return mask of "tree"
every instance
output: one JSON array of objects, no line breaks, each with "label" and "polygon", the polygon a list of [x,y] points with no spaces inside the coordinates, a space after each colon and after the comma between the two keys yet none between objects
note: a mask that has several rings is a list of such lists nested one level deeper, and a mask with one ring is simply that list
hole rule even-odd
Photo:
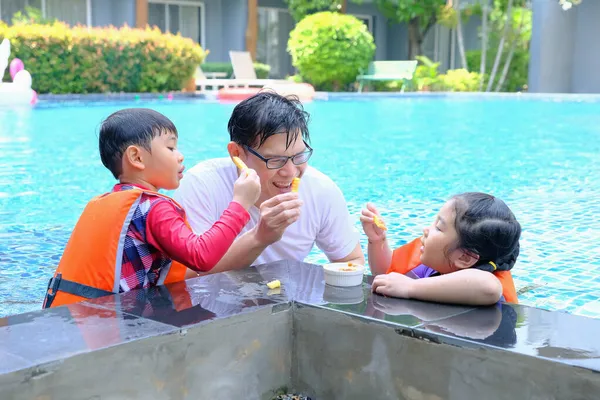
[{"label": "tree", "polygon": [[308,15],[323,11],[339,11],[342,7],[342,0],[285,0],[288,6],[290,13],[295,21],[298,22]]},{"label": "tree", "polygon": [[481,41],[482,45],[480,63],[480,76],[479,91],[482,91],[484,80],[486,68],[487,53],[488,35],[488,17],[489,9],[488,5],[489,1],[488,0],[484,0],[482,7],[482,16],[481,37]]},{"label": "tree", "polygon": [[455,4],[457,15],[457,21],[456,28],[458,45],[459,49],[459,53],[461,61],[461,68],[468,69],[465,53],[465,49],[463,35],[462,25],[461,21],[461,17],[460,0],[455,0]]},{"label": "tree", "polygon": [[417,56],[423,54],[422,47],[423,40],[432,27],[438,22],[443,24],[452,26],[456,24],[456,13],[451,4],[451,0],[375,0],[375,4],[385,17],[394,22],[407,24],[409,33],[409,53],[408,58],[413,60]]},{"label": "tree", "polygon": [[499,92],[503,85],[506,79],[515,50],[526,20],[527,14],[526,9],[520,9],[520,22],[515,37],[512,41],[510,45],[510,49],[506,59],[504,67],[500,78],[497,84],[495,91]]},{"label": "tree", "polygon": [[513,0],[508,0],[508,4],[506,13],[506,17],[507,21],[504,25],[504,29],[498,46],[498,50],[496,56],[490,76],[486,90],[487,93],[491,90],[500,61],[502,55],[504,50],[505,43],[511,24]]}]

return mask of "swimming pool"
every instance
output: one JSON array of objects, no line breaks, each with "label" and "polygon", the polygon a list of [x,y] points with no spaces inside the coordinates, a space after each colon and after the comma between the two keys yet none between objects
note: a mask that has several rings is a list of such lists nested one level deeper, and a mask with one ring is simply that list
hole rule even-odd
[{"label": "swimming pool", "polygon": [[[314,102],[305,106],[311,114],[312,144],[315,150],[311,163],[332,177],[344,192],[351,212],[359,229],[358,215],[365,202],[372,201],[380,208],[390,229],[391,242],[398,244],[417,236],[450,195],[464,191],[485,191],[503,198],[513,210],[523,227],[521,255],[513,271],[522,303],[600,318],[600,102],[510,97],[486,98],[455,96],[435,98],[376,98]],[[177,100],[133,103],[47,104],[32,110],[0,110],[0,316],[39,309],[47,282],[59,260],[62,250],[81,211],[91,197],[112,187],[113,179],[100,163],[97,148],[97,131],[100,121],[110,113],[124,107],[139,106],[154,108],[172,119],[180,131],[180,147],[185,155],[188,168],[204,158],[224,156],[227,139],[226,124],[233,106],[198,100]],[[323,256],[315,249],[307,262],[324,262]]]}]

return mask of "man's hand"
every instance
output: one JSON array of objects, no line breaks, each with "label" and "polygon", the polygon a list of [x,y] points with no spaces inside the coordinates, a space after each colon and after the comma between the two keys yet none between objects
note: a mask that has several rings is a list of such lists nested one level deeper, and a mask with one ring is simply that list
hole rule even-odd
[{"label": "man's hand", "polygon": [[255,229],[255,235],[258,241],[265,246],[267,246],[280,240],[284,233],[286,228],[298,220],[300,214],[300,210],[303,203],[299,198],[298,193],[292,192],[287,193],[275,196],[263,202],[260,207],[260,219]]}]

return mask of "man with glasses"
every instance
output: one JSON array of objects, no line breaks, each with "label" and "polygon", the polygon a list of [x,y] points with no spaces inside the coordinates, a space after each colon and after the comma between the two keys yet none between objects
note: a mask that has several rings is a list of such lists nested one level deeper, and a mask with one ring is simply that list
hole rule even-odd
[{"label": "man with glasses", "polygon": [[[284,259],[304,260],[316,244],[332,262],[352,262],[364,264],[364,257],[359,242],[359,233],[353,226],[343,194],[334,182],[324,174],[307,164],[314,151],[309,145],[308,115],[298,100],[269,92],[262,92],[241,102],[234,108],[228,126],[231,141],[227,147],[230,157],[239,156],[248,167],[256,171],[261,181],[261,194],[255,206],[249,210],[251,219],[240,235],[220,262],[212,269],[211,273],[246,267]],[[184,207],[192,229],[198,234],[206,232],[217,221],[232,199],[234,183],[240,173],[230,158],[222,158],[200,162],[186,173],[173,197]],[[299,193],[291,192],[291,184],[294,177],[301,178]]]}]

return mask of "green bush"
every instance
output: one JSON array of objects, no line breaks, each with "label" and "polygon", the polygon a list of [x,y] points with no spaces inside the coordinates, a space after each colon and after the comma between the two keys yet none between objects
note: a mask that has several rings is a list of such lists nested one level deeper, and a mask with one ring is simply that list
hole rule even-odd
[{"label": "green bush", "polygon": [[92,93],[115,92],[156,92],[181,90],[194,74],[196,68],[203,61],[205,54],[201,47],[190,39],[175,35],[161,33],[157,28],[143,30],[126,27],[89,28],[82,26],[70,27],[62,23],[55,23],[50,25],[28,24],[18,24],[10,26],[0,23],[0,41],[7,37],[11,43],[11,59],[17,57],[22,60],[33,79],[32,87],[39,93]]},{"label": "green bush", "polygon": [[321,12],[309,16],[300,21],[291,33],[288,43],[288,50],[292,57],[292,63],[302,77],[312,84],[319,90],[339,90],[354,82],[360,71],[367,68],[374,55],[375,49],[373,38],[365,24],[353,16],[330,12]]},{"label": "green bush", "polygon": [[439,79],[439,74],[438,70],[440,63],[438,62],[434,62],[425,56],[417,56],[416,58],[419,62],[409,86],[414,90],[418,91],[431,90],[431,87],[437,83]]},{"label": "green bush", "polygon": [[[502,91],[513,92],[521,91],[528,81],[529,53],[528,49],[517,49],[514,53]],[[471,71],[480,71],[481,61],[481,50],[473,50],[466,53],[467,62],[468,66]],[[495,56],[495,50],[488,53],[486,61],[486,75],[489,76],[492,70]],[[505,56],[504,56],[498,69],[492,90],[494,90],[496,84],[500,78],[502,71],[501,69],[504,64]],[[487,85],[487,78],[484,83]]]},{"label": "green bush", "polygon": [[470,92],[477,91],[479,86],[479,80],[480,74],[475,72],[470,72],[465,69],[457,69],[453,70],[448,70],[446,74],[442,74],[437,77],[436,82],[432,84],[432,90],[435,91],[460,92]]},{"label": "green bush", "polygon": [[[223,72],[227,74],[226,77],[228,78],[232,76],[233,72],[233,68],[231,63],[221,62],[206,62],[201,65],[202,72]],[[258,79],[268,79],[270,72],[270,66],[265,64],[259,63],[254,63],[254,68]]]},{"label": "green bush", "polygon": [[300,75],[296,74],[297,75],[288,76],[287,75],[286,80],[291,82],[298,83],[304,83],[304,80]]}]

